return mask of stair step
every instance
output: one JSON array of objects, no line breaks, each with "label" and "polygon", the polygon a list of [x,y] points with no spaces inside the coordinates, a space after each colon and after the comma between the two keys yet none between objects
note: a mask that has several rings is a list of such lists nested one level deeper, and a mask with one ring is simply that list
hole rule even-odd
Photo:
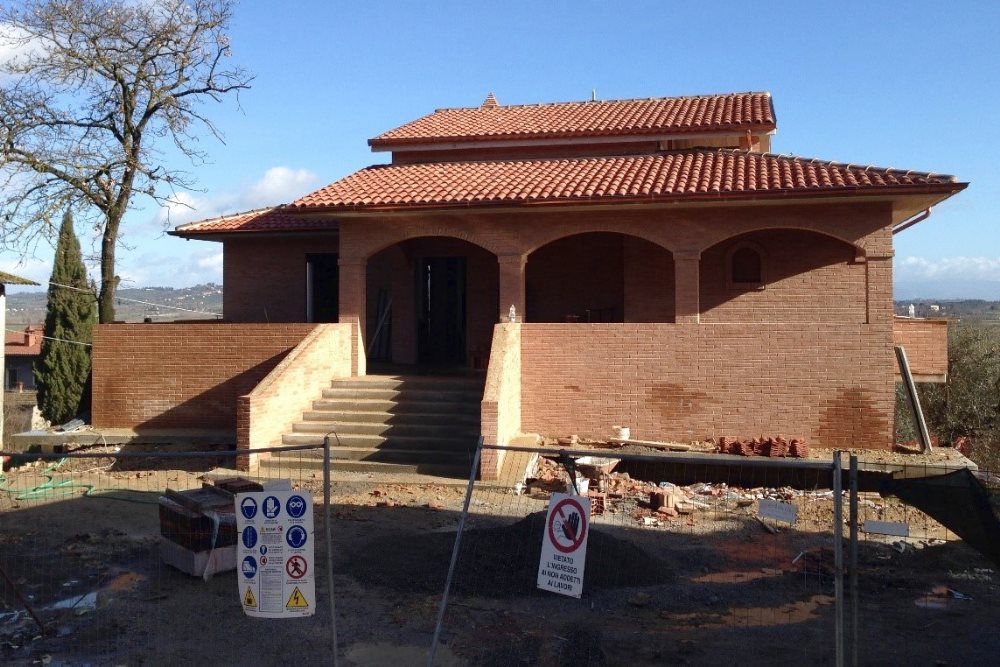
[{"label": "stair step", "polygon": [[332,431],[339,434],[384,436],[388,437],[407,436],[429,438],[445,437],[462,438],[477,438],[479,434],[479,424],[454,424],[446,421],[434,423],[396,424],[388,424],[376,422],[356,422],[308,420],[293,424],[293,433],[328,433]]},{"label": "stair step", "polygon": [[386,388],[370,387],[358,388],[335,385],[322,391],[323,398],[344,398],[374,400],[378,400],[442,402],[470,402],[478,404],[482,399],[482,390],[444,390],[425,388]]},{"label": "stair step", "polygon": [[[332,449],[359,447],[375,449],[405,449],[444,452],[474,451],[478,437],[425,437],[397,436],[387,437],[376,435],[362,435],[338,433],[331,437]],[[323,444],[325,433],[291,433],[282,435],[282,444],[289,445]]]},{"label": "stair step", "polygon": [[466,414],[458,413],[405,413],[399,414],[390,412],[370,411],[352,411],[312,410],[303,413],[303,421],[314,421],[352,423],[373,423],[389,425],[410,425],[446,423],[471,427],[478,430],[480,423],[480,412]]},{"label": "stair step", "polygon": [[[385,463],[381,462],[342,459],[340,460],[331,460],[331,471],[371,473],[382,475],[405,474],[417,474],[451,478],[459,480],[467,480],[470,474],[471,460],[466,463],[456,462],[444,463],[412,462],[408,463],[402,462]],[[292,453],[285,455],[275,455],[260,462],[261,468],[275,470],[286,473],[291,464],[301,470],[323,470],[323,457],[297,457]]]},{"label": "stair step", "polygon": [[467,414],[480,414],[480,403],[450,403],[406,400],[402,401],[357,399],[351,398],[337,398],[333,399],[323,398],[313,402],[313,410],[355,411],[390,412],[396,414],[404,413]]},{"label": "stair step", "polygon": [[483,378],[449,377],[419,376],[380,376],[370,375],[356,378],[339,378],[331,381],[331,387],[336,387],[356,389],[421,389],[481,392],[485,384]]}]

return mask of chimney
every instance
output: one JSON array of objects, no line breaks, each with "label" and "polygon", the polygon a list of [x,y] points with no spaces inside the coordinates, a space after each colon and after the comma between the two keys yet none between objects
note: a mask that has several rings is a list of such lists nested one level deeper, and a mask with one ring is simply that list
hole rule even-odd
[{"label": "chimney", "polygon": [[32,325],[28,325],[25,330],[25,345],[29,348],[33,346],[35,342],[36,336],[36,329]]},{"label": "chimney", "polygon": [[499,106],[496,98],[493,92],[491,91],[482,103],[479,109],[495,108]]}]

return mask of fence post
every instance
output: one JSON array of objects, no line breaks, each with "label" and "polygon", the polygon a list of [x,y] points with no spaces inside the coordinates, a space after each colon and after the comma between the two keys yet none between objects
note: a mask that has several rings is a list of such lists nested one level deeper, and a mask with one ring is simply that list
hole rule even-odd
[{"label": "fence post", "polygon": [[850,534],[849,557],[851,600],[851,627],[850,632],[851,654],[851,667],[857,667],[858,663],[859,640],[858,635],[859,626],[858,610],[859,602],[858,579],[858,527],[858,457],[852,454],[849,459],[849,516]]},{"label": "fence post", "polygon": [[445,587],[440,606],[428,659],[428,667],[433,667],[442,628],[455,568],[459,554],[462,536],[471,501],[475,481],[478,471],[484,439],[480,435],[477,445],[470,471],[470,475],[462,512],[447,574]]},{"label": "fence post", "polygon": [[834,521],[835,601],[835,645],[836,667],[843,667],[844,663],[843,629],[844,617],[843,546],[842,470],[841,452],[838,450],[833,452],[833,481]]},{"label": "fence post", "polygon": [[332,655],[334,667],[338,666],[338,646],[336,612],[334,592],[333,569],[332,536],[331,506],[331,446],[329,434],[324,437],[323,467],[324,483],[324,525],[325,535],[328,593],[330,602]]}]

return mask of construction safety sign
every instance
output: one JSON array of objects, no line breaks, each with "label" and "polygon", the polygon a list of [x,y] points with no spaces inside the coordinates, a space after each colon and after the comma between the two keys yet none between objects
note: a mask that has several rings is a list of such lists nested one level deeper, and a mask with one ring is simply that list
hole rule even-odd
[{"label": "construction safety sign", "polygon": [[590,498],[558,493],[553,493],[549,506],[543,538],[537,581],[537,588],[578,598],[582,595],[587,542],[590,520]]},{"label": "construction safety sign", "polygon": [[311,494],[299,491],[262,491],[236,495],[238,540],[238,562],[242,565],[238,583],[241,606],[248,616],[270,618],[297,617],[311,616],[315,613],[314,550],[315,535]]}]

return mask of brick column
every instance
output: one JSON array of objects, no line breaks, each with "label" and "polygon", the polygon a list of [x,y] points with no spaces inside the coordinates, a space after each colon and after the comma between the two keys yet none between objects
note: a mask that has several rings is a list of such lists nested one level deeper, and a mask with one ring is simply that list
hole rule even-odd
[{"label": "brick column", "polygon": [[504,255],[498,256],[499,270],[499,306],[500,310],[498,322],[507,322],[510,306],[514,305],[519,318],[524,322],[525,308],[525,272],[526,260],[525,255]]},{"label": "brick column", "polygon": [[366,375],[366,362],[364,350],[366,331],[366,308],[367,260],[362,258],[341,257],[338,262],[339,268],[339,323],[352,323],[351,358],[352,376]]},{"label": "brick column", "polygon": [[675,273],[675,323],[700,323],[700,251],[678,251],[673,254]]},{"label": "brick column", "polygon": [[892,254],[875,254],[866,256],[866,323],[871,324],[891,324],[893,320],[893,301]]}]

